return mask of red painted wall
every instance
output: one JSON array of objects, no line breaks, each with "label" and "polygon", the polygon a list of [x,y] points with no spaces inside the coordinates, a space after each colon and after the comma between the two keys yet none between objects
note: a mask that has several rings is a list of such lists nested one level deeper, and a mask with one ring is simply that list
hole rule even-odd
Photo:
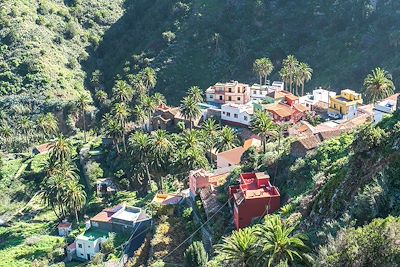
[{"label": "red painted wall", "polygon": [[257,198],[244,200],[240,206],[236,210],[236,203],[234,206],[234,217],[236,228],[238,229],[246,227],[250,225],[253,219],[259,217],[267,215],[266,206],[269,205],[268,213],[270,214],[274,212],[280,208],[280,196],[275,196],[267,198]]}]

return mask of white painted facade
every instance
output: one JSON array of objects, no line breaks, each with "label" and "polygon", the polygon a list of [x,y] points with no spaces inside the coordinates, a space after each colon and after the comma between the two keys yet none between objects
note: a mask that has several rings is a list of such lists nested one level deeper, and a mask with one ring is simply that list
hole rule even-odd
[{"label": "white painted facade", "polygon": [[250,125],[251,117],[253,114],[253,105],[251,104],[242,105],[238,104],[229,103],[221,106],[221,119],[224,121],[231,122],[235,124],[240,124],[245,126],[249,126]]},{"label": "white painted facade", "polygon": [[299,98],[299,103],[304,105],[308,109],[312,110],[314,105],[319,102],[323,102],[324,103],[329,104],[329,100],[331,96],[332,97],[336,96],[336,92],[330,91],[320,88],[313,90],[313,91],[312,95],[308,94]]},{"label": "white painted facade", "polygon": [[279,81],[275,81],[271,84],[273,85],[264,85],[254,84],[250,87],[251,99],[253,100],[257,100],[264,99],[268,93],[275,91],[280,91],[284,90],[284,83]]},{"label": "white painted facade", "polygon": [[374,112],[374,123],[379,123],[384,117],[384,116],[392,114],[396,109],[396,101],[389,99],[388,99],[381,102],[380,102],[375,106],[373,110]]},{"label": "white painted facade", "polygon": [[82,235],[78,235],[80,236],[77,236],[75,241],[76,243],[76,253],[77,257],[87,260],[91,260],[101,249],[101,244],[105,242],[106,238],[102,237],[95,239],[90,239]]}]

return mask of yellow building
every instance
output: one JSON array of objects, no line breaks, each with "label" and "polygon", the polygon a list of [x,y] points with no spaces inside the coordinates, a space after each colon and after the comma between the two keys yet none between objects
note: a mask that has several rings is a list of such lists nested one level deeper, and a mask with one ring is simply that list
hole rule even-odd
[{"label": "yellow building", "polygon": [[329,116],[337,118],[349,119],[353,118],[357,116],[357,111],[358,105],[362,104],[363,102],[361,94],[357,93],[352,90],[346,89],[342,90],[340,95],[330,97],[328,113]]}]

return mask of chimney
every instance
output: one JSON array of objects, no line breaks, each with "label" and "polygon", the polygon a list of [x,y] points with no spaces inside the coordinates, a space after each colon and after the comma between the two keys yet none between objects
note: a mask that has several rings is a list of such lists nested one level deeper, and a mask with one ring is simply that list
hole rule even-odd
[{"label": "chimney", "polygon": [[90,220],[89,220],[85,222],[85,229],[87,230],[91,228],[91,224]]},{"label": "chimney", "polygon": [[400,93],[397,97],[397,106],[396,104],[397,110],[400,110]]}]

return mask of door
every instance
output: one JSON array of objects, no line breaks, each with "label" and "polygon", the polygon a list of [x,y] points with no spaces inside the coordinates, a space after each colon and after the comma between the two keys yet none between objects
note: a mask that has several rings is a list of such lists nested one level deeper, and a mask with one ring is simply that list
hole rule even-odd
[{"label": "door", "polygon": [[87,254],[87,259],[90,260],[91,259],[90,254]]}]

